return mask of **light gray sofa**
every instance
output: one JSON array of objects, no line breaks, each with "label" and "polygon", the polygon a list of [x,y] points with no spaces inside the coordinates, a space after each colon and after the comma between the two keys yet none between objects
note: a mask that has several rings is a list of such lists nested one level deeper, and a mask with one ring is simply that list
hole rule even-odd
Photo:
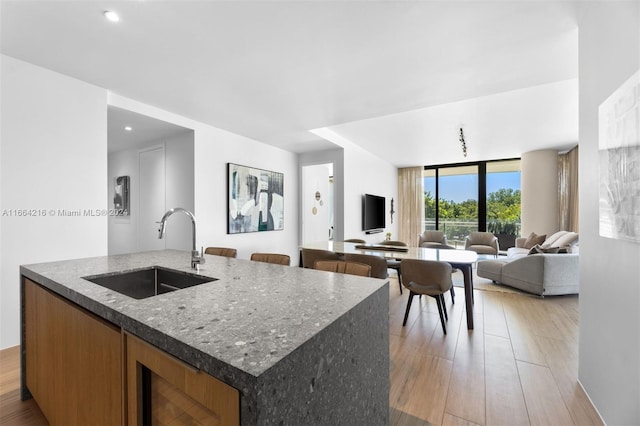
[{"label": "light gray sofa", "polygon": [[562,247],[571,253],[543,253],[529,254],[530,249],[522,247],[526,239],[523,238],[516,240],[516,247],[508,249],[506,258],[478,262],[477,273],[479,277],[487,278],[518,289],[541,296],[575,294],[579,293],[579,269],[578,238],[577,234],[561,231],[546,239],[540,247],[541,251],[552,248]]}]

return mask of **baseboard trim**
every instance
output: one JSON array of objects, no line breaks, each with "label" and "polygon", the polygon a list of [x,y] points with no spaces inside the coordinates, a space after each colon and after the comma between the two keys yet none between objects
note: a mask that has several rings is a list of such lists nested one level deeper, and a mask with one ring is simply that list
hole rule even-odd
[{"label": "baseboard trim", "polygon": [[602,422],[602,424],[606,426],[607,424],[604,420],[596,405],[595,405],[590,396],[584,387],[579,379],[578,378],[577,382],[581,388],[591,404],[594,409]]}]

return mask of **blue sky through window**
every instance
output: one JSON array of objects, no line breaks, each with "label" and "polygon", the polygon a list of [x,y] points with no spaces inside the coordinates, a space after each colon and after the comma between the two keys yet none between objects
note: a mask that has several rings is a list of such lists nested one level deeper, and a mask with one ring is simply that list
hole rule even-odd
[{"label": "blue sky through window", "polygon": [[[470,199],[477,200],[478,182],[478,178],[476,174],[446,176],[440,177],[440,197],[448,201],[461,202]],[[513,172],[501,172],[487,173],[487,177],[486,181],[488,194],[502,188],[510,188],[516,190],[520,190],[520,171]],[[425,191],[429,191],[435,197],[435,177],[426,177],[424,180]]]}]

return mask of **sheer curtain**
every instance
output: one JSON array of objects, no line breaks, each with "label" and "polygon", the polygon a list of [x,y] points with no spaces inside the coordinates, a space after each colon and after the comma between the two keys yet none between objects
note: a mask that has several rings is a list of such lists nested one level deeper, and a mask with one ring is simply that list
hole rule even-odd
[{"label": "sheer curtain", "polygon": [[424,198],[423,167],[412,167],[398,169],[398,220],[399,234],[398,238],[393,238],[406,242],[409,246],[418,247],[418,235],[422,233],[423,229],[424,213]]},{"label": "sheer curtain", "polygon": [[566,153],[559,156],[559,195],[560,219],[559,217],[560,230],[579,232],[579,224],[578,219],[579,213],[578,172],[579,154],[578,145]]}]

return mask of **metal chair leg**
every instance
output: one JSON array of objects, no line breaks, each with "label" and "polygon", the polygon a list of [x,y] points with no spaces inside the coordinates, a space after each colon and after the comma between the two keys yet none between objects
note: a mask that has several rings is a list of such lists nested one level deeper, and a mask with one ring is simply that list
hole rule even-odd
[{"label": "metal chair leg", "polygon": [[436,297],[436,301],[438,306],[441,323],[443,330],[443,331],[445,335],[447,334],[446,329],[445,323],[443,315],[442,305],[441,301],[439,297]]},{"label": "metal chair leg", "polygon": [[440,300],[442,305],[445,318],[448,322],[448,316],[446,307],[445,302],[444,295],[442,294],[443,295],[439,295]]},{"label": "metal chair leg", "polygon": [[416,294],[412,291],[410,291],[410,292],[405,313],[403,324],[403,326],[405,326],[407,321],[411,305],[413,297]]},{"label": "metal chair leg", "polygon": [[450,293],[451,294],[452,304],[455,304],[455,293],[454,286],[451,286]]}]

